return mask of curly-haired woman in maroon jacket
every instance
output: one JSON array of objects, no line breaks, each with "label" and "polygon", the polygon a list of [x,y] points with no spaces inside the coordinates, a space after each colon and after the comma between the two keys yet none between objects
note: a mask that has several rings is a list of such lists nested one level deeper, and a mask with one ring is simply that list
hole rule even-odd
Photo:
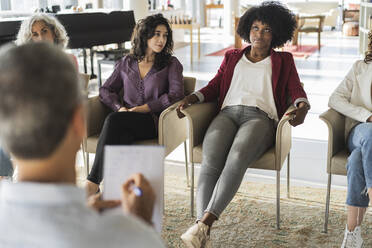
[{"label": "curly-haired woman in maroon jacket", "polygon": [[303,122],[310,106],[299,79],[292,55],[286,52],[277,52],[272,49],[282,46],[291,38],[296,27],[296,21],[294,16],[288,9],[278,2],[265,2],[260,5],[250,8],[240,19],[237,32],[244,40],[248,41],[251,45],[241,50],[236,49],[228,51],[216,75],[207,86],[185,98],[178,108],[178,115],[182,117],[181,110],[192,104],[199,102],[217,100],[220,108],[220,112],[211,123],[203,141],[203,151],[202,164],[197,189],[197,223],[188,229],[181,237],[188,247],[210,247],[209,235],[211,226],[230,202],[239,188],[246,169],[266,151],[274,145],[276,125],[291,103],[295,105],[294,118],[289,122],[293,126],[297,126]]}]

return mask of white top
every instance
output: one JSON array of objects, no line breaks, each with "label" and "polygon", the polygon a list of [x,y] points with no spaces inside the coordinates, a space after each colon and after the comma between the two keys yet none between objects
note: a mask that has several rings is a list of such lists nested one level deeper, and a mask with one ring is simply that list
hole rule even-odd
[{"label": "white top", "polygon": [[2,182],[0,188],[0,240],[0,247],[5,248],[18,248],[22,247],[33,248],[45,248],[49,247],[58,248],[77,247],[81,248],[124,247],[138,247],[142,248],[153,247],[164,247],[161,240],[152,228],[133,216],[115,215],[111,214],[101,215],[86,207],[86,199],[85,192],[73,185],[61,184],[32,183],[28,182],[16,183]]},{"label": "white top", "polygon": [[345,125],[345,138],[347,138],[350,131],[354,126],[362,122],[366,122],[368,118],[372,115],[371,89],[372,75],[372,63],[367,64],[362,60],[357,60],[354,64],[346,76],[330,97],[328,105],[337,111],[346,116]]},{"label": "white top", "polygon": [[231,84],[225,98],[221,109],[227,106],[239,105],[252,106],[257,107],[268,114],[269,118],[278,121],[278,117],[272,89],[272,68],[270,56],[258,62],[254,63],[247,59],[247,57],[243,55],[235,67],[232,79]]}]

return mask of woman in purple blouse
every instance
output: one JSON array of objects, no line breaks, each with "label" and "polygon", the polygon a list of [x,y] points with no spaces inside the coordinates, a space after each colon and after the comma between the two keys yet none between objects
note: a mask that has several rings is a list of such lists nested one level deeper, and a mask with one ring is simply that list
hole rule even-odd
[{"label": "woman in purple blouse", "polygon": [[157,132],[158,118],[161,112],[170,105],[184,97],[183,80],[182,72],[183,68],[177,58],[171,55],[173,47],[172,31],[169,24],[168,20],[160,14],[156,14],[139,20],[133,32],[131,43],[132,47],[131,52],[117,63],[114,71],[99,91],[100,101],[114,111],[107,116],[98,141],[95,159],[93,166],[88,178],[86,187],[88,194],[93,194],[98,191],[100,182],[102,181],[103,165],[103,150],[105,145],[132,144],[135,140],[152,139],[157,137]]}]

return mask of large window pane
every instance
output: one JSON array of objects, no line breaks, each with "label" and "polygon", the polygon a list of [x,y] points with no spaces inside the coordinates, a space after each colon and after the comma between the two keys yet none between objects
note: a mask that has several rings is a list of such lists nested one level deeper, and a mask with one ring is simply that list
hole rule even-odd
[{"label": "large window pane", "polygon": [[29,11],[31,12],[37,8],[38,8],[39,4],[39,1],[37,0],[11,0],[11,9],[15,11]]}]

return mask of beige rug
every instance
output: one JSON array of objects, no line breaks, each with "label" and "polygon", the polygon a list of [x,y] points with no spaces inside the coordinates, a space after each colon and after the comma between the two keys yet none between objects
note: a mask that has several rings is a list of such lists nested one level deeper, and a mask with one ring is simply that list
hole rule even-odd
[{"label": "beige rug", "polygon": [[[341,247],[344,229],[346,221],[345,203],[346,192],[342,190],[331,190],[331,207],[329,223],[329,229],[327,234],[322,233],[325,203],[326,189],[305,187],[291,187],[291,199],[286,198],[286,189],[284,185],[281,189],[282,194],[281,205],[281,230],[276,230],[275,184],[270,184],[243,182],[238,193],[212,229],[211,234],[212,243],[214,248],[243,247],[277,248],[288,247],[315,247]],[[190,195],[185,178],[166,173],[165,186],[165,211],[163,231],[162,236],[168,247],[184,247],[179,237],[196,219],[190,217],[189,200]],[[364,240],[364,247],[372,247],[372,214],[370,210],[365,217],[362,227],[362,233]]]}]

